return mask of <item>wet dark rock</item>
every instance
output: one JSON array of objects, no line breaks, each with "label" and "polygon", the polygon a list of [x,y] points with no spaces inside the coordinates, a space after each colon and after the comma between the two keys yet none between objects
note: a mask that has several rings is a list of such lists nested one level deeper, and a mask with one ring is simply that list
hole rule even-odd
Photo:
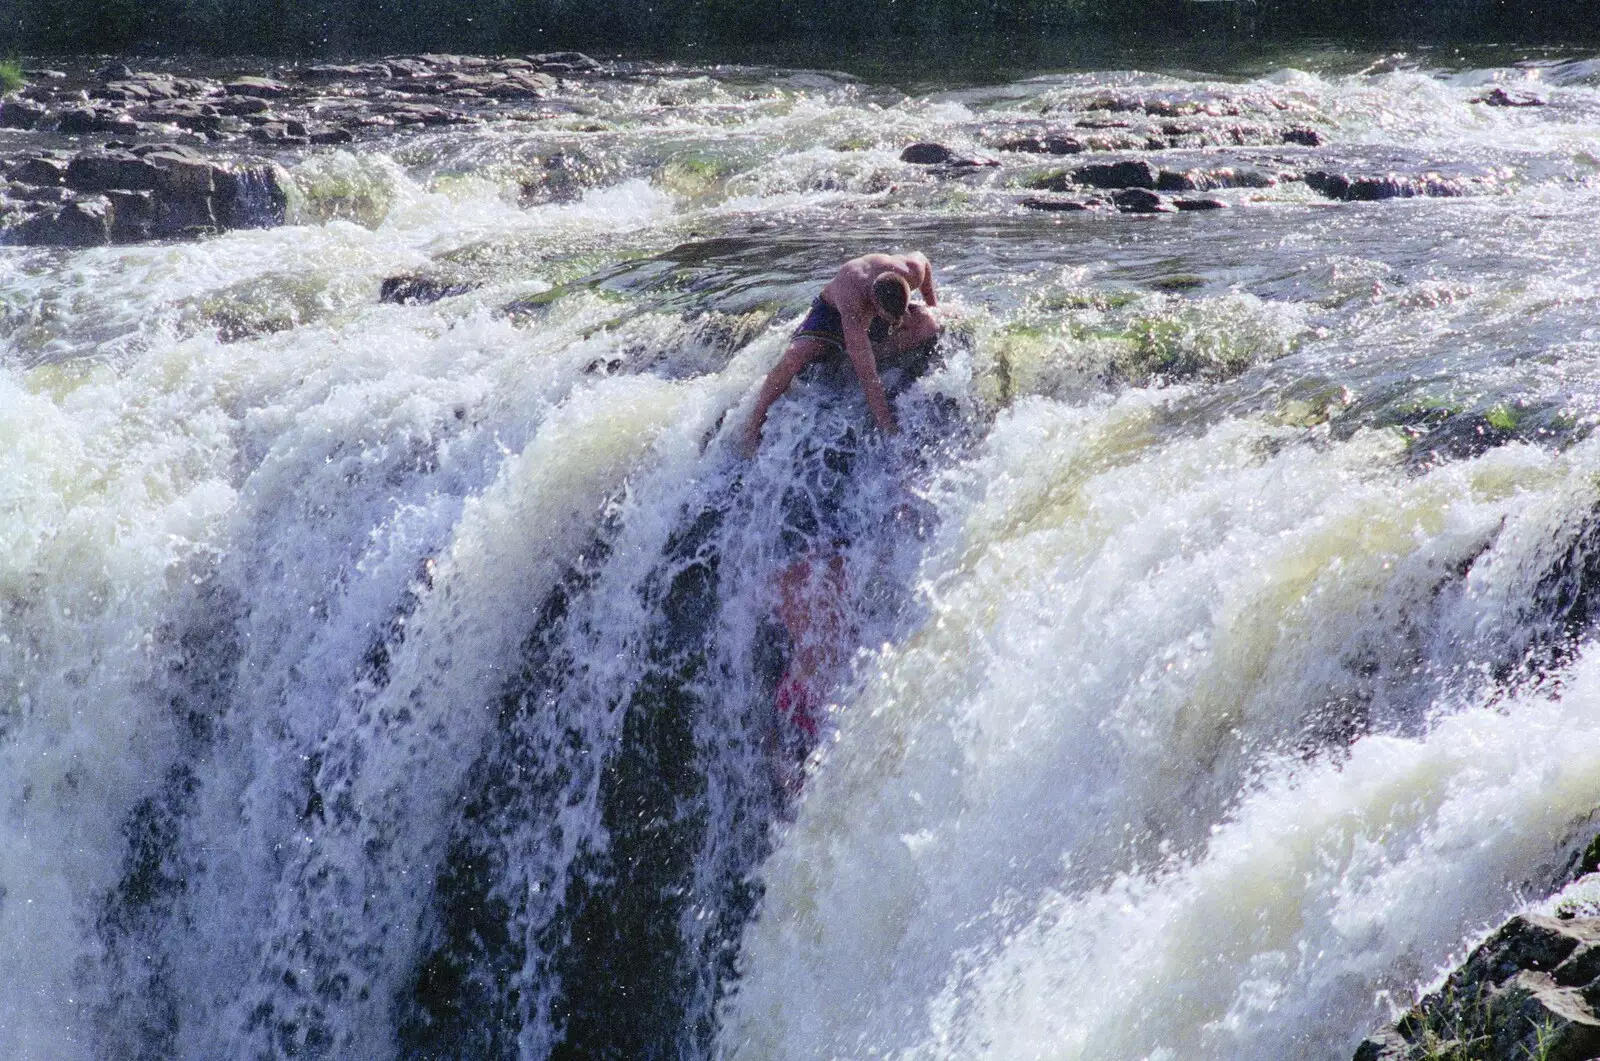
[{"label": "wet dark rock", "polygon": [[98,133],[107,133],[122,136],[136,136],[147,131],[146,124],[132,117],[116,113],[102,113],[96,121],[94,131]]},{"label": "wet dark rock", "polygon": [[1277,177],[1253,169],[1224,167],[1210,170],[1192,169],[1181,173],[1168,170],[1159,171],[1155,186],[1158,191],[1204,191],[1228,188],[1267,188],[1277,186]]},{"label": "wet dark rock", "polygon": [[111,207],[111,237],[114,242],[127,243],[147,240],[152,237],[157,214],[154,193],[150,191],[112,190],[105,193]]},{"label": "wet dark rock", "polygon": [[65,184],[76,191],[97,192],[113,188],[149,190],[156,186],[157,168],[129,151],[108,151],[102,153],[81,155],[73,159],[66,171]]},{"label": "wet dark rock", "polygon": [[384,62],[394,77],[404,79],[425,77],[433,74],[433,67],[429,64],[418,59],[406,57],[385,58]]},{"label": "wet dark rock", "polygon": [[253,127],[248,134],[252,140],[260,143],[283,147],[309,145],[310,139],[303,131],[305,127],[300,125],[302,132],[298,134],[293,131],[288,123],[281,121],[270,121]]},{"label": "wet dark rock", "polygon": [[65,203],[76,197],[74,192],[64,187],[57,186],[32,187],[20,184],[12,186],[8,194],[11,198],[23,201],[39,203]]},{"label": "wet dark rock", "polygon": [[121,102],[150,100],[153,96],[148,86],[136,81],[116,81],[90,90],[90,98]]},{"label": "wet dark rock", "polygon": [[1131,188],[1115,192],[1111,199],[1121,213],[1158,213],[1169,212],[1173,210],[1159,194],[1144,188]]},{"label": "wet dark rock", "polygon": [[447,53],[426,53],[417,58],[436,69],[445,70],[478,69],[489,66],[490,60],[480,56],[451,54]]},{"label": "wet dark rock", "polygon": [[222,127],[222,112],[216,105],[192,100],[168,100],[141,107],[133,108],[129,113],[131,117],[139,121],[163,125],[172,125],[202,133],[216,131]]},{"label": "wet dark rock", "polygon": [[1513,95],[1501,87],[1495,87],[1484,96],[1471,102],[1496,107],[1508,107],[1517,108],[1546,106],[1546,101],[1538,96],[1527,94]]},{"label": "wet dark rock", "polygon": [[1226,208],[1226,204],[1220,200],[1209,198],[1181,198],[1171,200],[1171,205],[1179,211],[1188,212],[1213,210]]},{"label": "wet dark rock", "polygon": [[512,72],[488,89],[486,94],[499,98],[526,97],[542,97],[554,91],[557,87],[556,79],[548,74],[530,70],[520,71]]},{"label": "wet dark rock", "polygon": [[286,221],[291,179],[282,167],[272,163],[251,165],[236,165],[230,168],[214,171],[215,196],[214,211],[219,224],[227,228],[236,229],[273,227]]},{"label": "wet dark rock", "polygon": [[13,163],[6,168],[6,174],[9,179],[37,186],[46,186],[61,185],[65,183],[68,167],[65,161],[42,158],[26,158]]},{"label": "wet dark rock", "polygon": [[956,157],[954,152],[946,146],[934,143],[914,143],[903,150],[899,157],[901,161],[918,165],[935,165],[947,163]]},{"label": "wet dark rock", "polygon": [[1347,200],[1352,180],[1345,175],[1323,171],[1314,171],[1305,174],[1304,181],[1311,189],[1329,198],[1340,200]]},{"label": "wet dark rock", "polygon": [[335,80],[352,80],[370,77],[391,77],[393,72],[384,64],[314,64],[300,70],[299,75],[302,79],[326,81]]},{"label": "wet dark rock", "polygon": [[1098,111],[1105,112],[1122,113],[1140,112],[1144,111],[1144,99],[1137,97],[1128,97],[1109,95],[1101,95],[1089,101],[1081,109],[1091,112]]},{"label": "wet dark rock", "polygon": [[72,135],[82,135],[95,132],[99,117],[98,112],[92,108],[84,107],[67,110],[58,117],[57,130],[62,133]]},{"label": "wet dark rock", "polygon": [[1537,1056],[1548,1061],[1583,1061],[1600,1055],[1600,1019],[1592,1008],[1600,999],[1600,918],[1557,919],[1535,915],[1514,916],[1471,954],[1466,962],[1448,977],[1442,988],[1424,998],[1397,1022],[1362,1043],[1355,1055],[1357,1061],[1412,1061],[1425,1057],[1458,1056],[1443,1049],[1449,1044],[1473,1044],[1472,1058],[1501,1061]]},{"label": "wet dark rock", "polygon": [[592,73],[601,70],[601,63],[583,53],[572,51],[564,51],[529,55],[525,59],[541,70],[553,73]]},{"label": "wet dark rock", "polygon": [[1090,210],[1092,205],[1081,200],[1063,198],[1029,197],[1021,200],[1020,205],[1029,209],[1058,212],[1078,212]]},{"label": "wet dark rock", "polygon": [[1058,155],[1076,154],[1085,150],[1084,144],[1079,140],[1062,136],[1025,136],[1004,140],[994,145],[997,149],[1003,151]]},{"label": "wet dark rock", "polygon": [[133,78],[135,74],[133,70],[125,64],[119,63],[112,63],[96,71],[94,76],[98,79],[104,81],[119,81]]},{"label": "wet dark rock", "polygon": [[1321,133],[1314,129],[1308,128],[1293,128],[1282,131],[1282,141],[1287,144],[1295,144],[1308,147],[1318,147],[1324,143],[1324,138]]},{"label": "wet dark rock", "polygon": [[1400,1061],[1409,1057],[1409,1044],[1395,1029],[1389,1028],[1381,1031],[1363,1041],[1357,1048],[1353,1061]]},{"label": "wet dark rock", "polygon": [[1072,171],[1072,178],[1077,184],[1102,189],[1145,189],[1152,190],[1157,187],[1158,171],[1149,163],[1142,160],[1128,160],[1114,163],[1101,163],[1084,166]]},{"label": "wet dark rock", "polygon": [[223,86],[229,95],[251,96],[273,98],[288,95],[292,91],[288,85],[270,78],[251,76],[240,78]]},{"label": "wet dark rock", "polygon": [[143,158],[155,153],[174,155],[196,160],[202,160],[205,156],[190,145],[168,142],[154,142],[143,144],[135,145],[127,149],[130,153],[138,157]]},{"label": "wet dark rock", "polygon": [[240,116],[267,112],[271,109],[271,105],[267,99],[258,96],[246,95],[234,95],[218,102],[215,106],[219,113],[231,116]]},{"label": "wet dark rock", "polygon": [[47,114],[47,108],[41,104],[25,99],[7,100],[0,104],[0,128],[25,129],[34,129]]},{"label": "wet dark rock", "polygon": [[187,153],[161,151],[147,154],[142,160],[155,171],[154,187],[165,196],[198,197],[211,195],[215,189],[215,176],[219,168],[210,162]]},{"label": "wet dark rock", "polygon": [[81,248],[110,244],[112,236],[112,209],[109,201],[101,197],[92,197],[73,201],[32,218],[22,226],[22,242],[31,245]]},{"label": "wet dark rock", "polygon": [[408,103],[398,103],[390,106],[388,114],[399,125],[430,125],[467,124],[473,122],[471,118],[451,112],[432,104]]},{"label": "wet dark rock", "polygon": [[311,143],[321,145],[344,144],[353,142],[355,138],[354,134],[348,129],[339,127],[322,127],[309,130],[309,139]]},{"label": "wet dark rock", "polygon": [[1463,181],[1431,173],[1416,175],[1387,174],[1383,176],[1355,177],[1323,171],[1306,173],[1304,180],[1310,188],[1329,198],[1342,201],[1377,201],[1398,198],[1429,197],[1459,197],[1468,193]]},{"label": "wet dark rock", "polygon": [[155,153],[146,157],[157,173],[154,223],[156,234],[168,236],[215,230],[221,227],[213,203],[218,168],[207,162],[173,154]]},{"label": "wet dark rock", "polygon": [[433,303],[444,298],[466,293],[480,286],[475,282],[417,275],[387,277],[382,283],[379,296],[381,302],[404,305]]}]

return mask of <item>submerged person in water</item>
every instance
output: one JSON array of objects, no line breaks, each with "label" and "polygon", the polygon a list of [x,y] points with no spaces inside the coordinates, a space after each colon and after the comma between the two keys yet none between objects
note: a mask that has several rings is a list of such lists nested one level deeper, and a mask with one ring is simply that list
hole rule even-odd
[{"label": "submerged person in water", "polygon": [[[933,310],[938,304],[930,264],[923,253],[896,254],[873,253],[848,260],[819,294],[781,359],[764,380],[743,437],[743,452],[752,457],[759,447],[762,429],[770,407],[783,395],[800,371],[814,361],[844,358],[850,362],[861,385],[874,420],[887,434],[897,430],[878,371],[879,362],[888,363],[934,343],[941,329]],[[913,290],[922,296],[922,305],[911,301]]]},{"label": "submerged person in water", "polygon": [[[819,441],[824,455],[809,471],[833,482],[830,488],[812,481],[792,492],[795,510],[784,513],[791,556],[775,580],[776,616],[787,637],[787,661],[775,692],[775,775],[782,792],[797,796],[804,776],[804,763],[819,740],[826,710],[825,693],[849,654],[855,638],[850,617],[852,592],[844,555],[847,543],[829,517],[843,499],[829,494],[845,487],[854,443]],[[850,362],[876,423],[887,434],[898,430],[878,368],[892,365],[909,370],[916,354],[930,350],[941,332],[934,310],[938,304],[930,262],[920,253],[894,255],[877,253],[847,261],[814,302],[780,361],[764,380],[742,440],[747,457],[757,452],[767,412],[802,370],[815,361]],[[921,304],[912,301],[913,291],[921,295]]]}]

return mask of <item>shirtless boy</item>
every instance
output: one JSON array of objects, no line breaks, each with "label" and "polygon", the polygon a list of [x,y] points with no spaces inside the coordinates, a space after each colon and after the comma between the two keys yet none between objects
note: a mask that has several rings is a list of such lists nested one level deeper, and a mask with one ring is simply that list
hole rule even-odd
[{"label": "shirtless boy", "polygon": [[[878,372],[878,361],[890,361],[936,339],[940,326],[930,308],[938,305],[929,261],[921,252],[899,255],[873,253],[847,261],[817,297],[780,361],[764,380],[743,437],[743,453],[752,457],[759,447],[762,428],[771,405],[786,391],[797,374],[813,360],[847,357],[860,382],[876,424],[888,434],[897,430]],[[921,293],[923,304],[910,303],[911,291]]]}]

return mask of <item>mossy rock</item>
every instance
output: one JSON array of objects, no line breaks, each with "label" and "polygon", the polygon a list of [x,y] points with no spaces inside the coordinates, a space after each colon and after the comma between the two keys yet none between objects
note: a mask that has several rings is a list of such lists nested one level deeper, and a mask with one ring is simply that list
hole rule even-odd
[{"label": "mossy rock", "polygon": [[667,160],[656,173],[656,184],[664,190],[687,199],[701,199],[722,191],[732,167],[728,160],[700,151],[690,151],[678,154]]},{"label": "mossy rock", "polygon": [[294,175],[299,192],[298,200],[289,204],[290,219],[320,222],[345,220],[372,230],[382,225],[394,203],[395,189],[390,174],[379,164],[341,153],[299,168]]},{"label": "mossy rock", "polygon": [[1159,277],[1149,282],[1149,286],[1159,291],[1168,292],[1177,292],[1194,290],[1205,286],[1208,282],[1204,277],[1193,274],[1174,274],[1166,276]]},{"label": "mossy rock", "polygon": [[286,331],[320,317],[328,310],[326,284],[315,275],[283,274],[257,278],[209,294],[195,302],[186,315],[198,327],[216,330],[219,341],[226,343],[235,342],[257,336]]},{"label": "mossy rock", "polygon": [[1351,405],[1351,392],[1345,386],[1326,380],[1313,379],[1299,382],[1285,389],[1273,414],[1276,421],[1286,426],[1299,427],[1313,427],[1327,422]]}]

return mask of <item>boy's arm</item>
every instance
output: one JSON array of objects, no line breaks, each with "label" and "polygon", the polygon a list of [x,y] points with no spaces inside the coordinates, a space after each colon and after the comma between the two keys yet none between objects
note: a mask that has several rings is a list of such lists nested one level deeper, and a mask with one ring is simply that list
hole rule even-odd
[{"label": "boy's arm", "polygon": [[926,305],[937,308],[938,302],[934,284],[931,263],[925,256],[919,253],[917,257],[922,267],[923,275],[923,280],[919,290]]},{"label": "boy's arm", "polygon": [[791,346],[763,381],[741,443],[741,451],[745,457],[753,457],[759,448],[762,429],[770,407],[788,388],[795,377],[812,358],[798,346]]}]

